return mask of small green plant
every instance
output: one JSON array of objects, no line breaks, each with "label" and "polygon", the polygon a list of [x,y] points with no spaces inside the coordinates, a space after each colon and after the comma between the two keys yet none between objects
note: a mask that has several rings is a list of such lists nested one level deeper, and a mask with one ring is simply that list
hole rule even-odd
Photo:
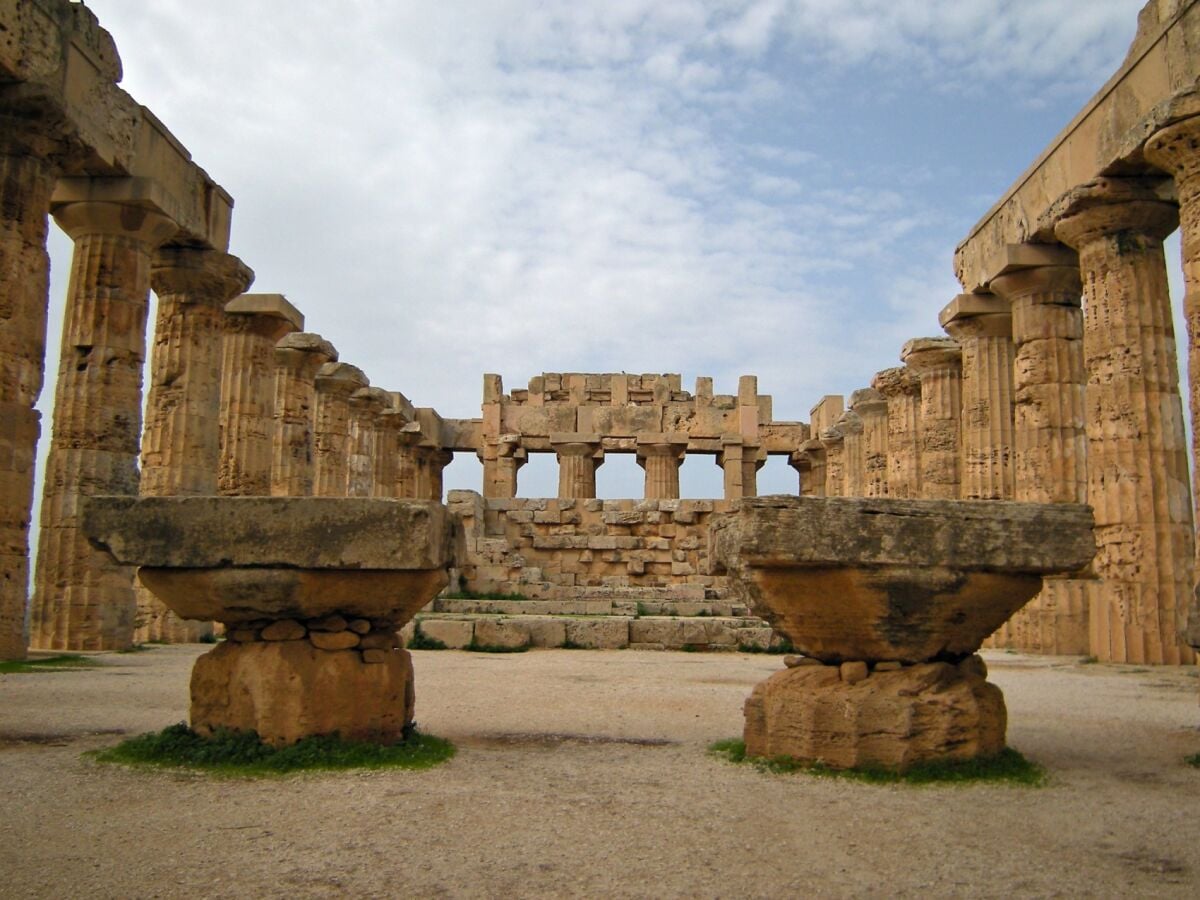
[{"label": "small green plant", "polygon": [[462,600],[514,601],[527,601],[531,598],[519,593],[478,592],[470,590],[460,590],[455,592],[443,595],[443,599]]},{"label": "small green plant", "polygon": [[213,632],[209,631],[200,635],[198,642],[202,644],[217,644],[221,638]]},{"label": "small green plant", "polygon": [[560,646],[560,649],[575,650],[585,650],[589,648],[572,640],[567,637]]},{"label": "small green plant", "polygon": [[406,648],[410,650],[444,650],[448,649],[446,644],[442,641],[436,638],[426,635],[418,626],[414,631],[413,635],[408,642]]},{"label": "small green plant", "polygon": [[691,653],[702,652],[708,648],[704,645],[700,645],[692,643],[685,643],[679,648],[682,652]]},{"label": "small green plant", "polygon": [[1200,753],[1196,753],[1185,758],[1185,763],[1196,768],[1200,768]]},{"label": "small green plant", "polygon": [[1014,784],[1032,787],[1043,786],[1046,776],[1044,769],[1010,747],[995,756],[970,760],[953,760],[918,764],[903,772],[877,767],[866,767],[851,769],[836,769],[820,763],[809,763],[789,757],[747,757],[744,740],[730,739],[710,744],[709,752],[733,763],[750,763],[762,771],[783,774],[800,772],[820,777],[842,778],[874,784],[951,785],[985,782]]},{"label": "small green plant", "polygon": [[60,671],[68,669],[93,668],[96,664],[94,659],[74,654],[66,654],[48,657],[19,660],[0,661],[0,674],[26,674],[31,673]]},{"label": "small green plant", "polygon": [[1088,656],[1082,657],[1079,661],[1079,665],[1090,665],[1098,663],[1098,658],[1092,654]]},{"label": "small green plant", "polygon": [[638,601],[636,604],[636,610],[635,617],[641,617],[649,616],[653,615],[648,606],[643,601]]},{"label": "small green plant", "polygon": [[289,746],[277,748],[262,742],[256,733],[219,730],[210,738],[201,737],[183,722],[160,731],[131,738],[111,748],[87,753],[98,762],[143,766],[198,769],[224,775],[247,776],[272,776],[307,770],[370,769],[391,768],[426,769],[450,759],[456,752],[451,742],[411,730],[400,743],[388,745],[342,740],[336,735],[305,738]]}]

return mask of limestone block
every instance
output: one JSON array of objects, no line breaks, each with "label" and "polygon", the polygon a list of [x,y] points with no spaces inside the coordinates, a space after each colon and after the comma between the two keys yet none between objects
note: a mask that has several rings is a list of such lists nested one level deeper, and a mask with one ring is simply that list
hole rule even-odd
[{"label": "limestone block", "polygon": [[463,649],[471,643],[474,631],[474,624],[468,620],[460,620],[425,618],[416,621],[416,627],[420,634],[430,639],[439,641],[450,649]]},{"label": "limestone block", "polygon": [[925,663],[892,671],[878,671],[855,684],[842,679],[836,666],[808,666],[787,668],[756,686],[745,706],[745,739],[747,755],[758,757],[786,756],[839,768],[879,766],[902,771],[920,762],[993,756],[1005,747],[1006,711],[1001,691],[977,674],[945,663]]},{"label": "limestone block", "polygon": [[524,625],[527,630],[530,646],[550,648],[563,646],[566,641],[566,622],[560,619],[542,618],[530,618],[525,620]]},{"label": "limestone block", "polygon": [[305,626],[293,619],[282,619],[273,622],[261,631],[261,639],[265,641],[292,641],[304,638],[308,632]]},{"label": "limestone block", "polygon": [[474,643],[479,646],[512,649],[524,648],[530,645],[531,637],[524,621],[502,620],[480,620],[475,623],[474,634]]},{"label": "limestone block", "polygon": [[338,651],[359,647],[360,639],[358,635],[349,631],[329,632],[313,631],[308,634],[308,640],[318,649],[329,651]]},{"label": "limestone block", "polygon": [[623,617],[612,617],[604,619],[587,619],[571,620],[566,623],[567,639],[573,645],[588,649],[622,649],[627,647],[629,643],[630,619]]},{"label": "limestone block", "polygon": [[356,651],[324,651],[303,640],[220,645],[197,659],[191,678],[191,727],[206,736],[220,728],[257,732],[263,741],[280,747],[308,736],[339,733],[344,739],[395,742],[413,720],[413,677],[411,657],[405,650],[390,650],[383,664],[366,664]]}]

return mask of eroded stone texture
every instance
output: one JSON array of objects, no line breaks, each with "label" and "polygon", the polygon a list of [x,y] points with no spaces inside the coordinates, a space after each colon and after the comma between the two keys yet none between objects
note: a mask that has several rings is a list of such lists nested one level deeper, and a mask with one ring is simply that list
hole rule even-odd
[{"label": "eroded stone texture", "polygon": [[862,459],[862,496],[879,497],[888,496],[888,402],[881,393],[873,388],[866,388],[854,392],[851,397],[850,405],[855,414],[859,416],[863,425],[861,453]]},{"label": "eroded stone texture", "polygon": [[357,391],[370,385],[366,375],[357,367],[341,362],[330,362],[320,367],[315,378],[316,394],[314,436],[314,495],[324,497],[347,497],[349,485],[350,419],[350,398]]},{"label": "eroded stone texture", "polygon": [[918,338],[906,342],[902,349],[901,360],[920,378],[921,386],[921,497],[928,499],[957,499],[960,491],[960,422],[962,402],[962,350],[955,341],[947,338]]},{"label": "eroded stone texture", "polygon": [[819,439],[825,455],[825,486],[824,497],[835,497],[845,495],[845,437],[840,425],[835,424],[820,431]]},{"label": "eroded stone texture", "polygon": [[1087,421],[1088,457],[1087,497],[1096,513],[1098,551],[1094,568],[1102,580],[1091,587],[1091,652],[1102,660],[1177,664],[1195,660],[1184,634],[1194,575],[1192,508],[1173,326],[1162,239],[1174,229],[1178,217],[1174,205],[1160,202],[1146,184],[1107,179],[1078,189],[1068,215],[1056,226],[1060,238],[1078,249],[1086,303]]},{"label": "eroded stone texture", "polygon": [[[1144,152],[1147,160],[1173,175],[1179,205],[1182,257],[1185,289],[1184,310],[1188,334],[1189,399],[1192,423],[1200,421],[1200,115],[1194,115],[1158,132],[1147,141]],[[1200,648],[1200,594],[1192,594],[1185,637],[1193,648]],[[1192,444],[1192,460],[1200,459],[1200,435],[1193,427]],[[1200,470],[1194,474],[1193,501],[1200,504]]]},{"label": "eroded stone texture", "polygon": [[[1084,394],[1083,333],[1078,264],[1074,252],[1060,245],[1023,245],[1012,248],[991,283],[993,292],[1011,309],[1012,335],[1016,350],[1013,372],[1014,421],[1013,466],[1015,499],[1032,502],[1086,502],[1087,466]],[[1088,584],[1056,578],[1047,578],[1042,591],[995,634],[994,645],[1032,651],[1087,655]]]},{"label": "eroded stone texture", "polygon": [[920,497],[920,379],[907,367],[895,367],[878,372],[872,380],[872,386],[887,400],[887,479],[888,495],[899,499]]},{"label": "eroded stone texture", "polygon": [[842,496],[853,497],[861,497],[865,495],[863,422],[861,417],[850,408],[839,417],[836,427],[843,437],[842,460]]},{"label": "eroded stone texture", "polygon": [[274,351],[275,371],[274,424],[272,439],[271,496],[312,496],[315,467],[313,439],[316,398],[316,376],[321,367],[338,359],[337,350],[318,334],[297,332],[285,336],[277,343]]},{"label": "eroded stone texture", "polygon": [[686,435],[665,435],[639,436],[637,444],[637,462],[645,471],[645,483],[644,498],[649,499],[670,499],[679,497],[679,471],[687,446]]},{"label": "eroded stone texture", "polygon": [[48,158],[50,148],[38,136],[36,128],[0,115],[0,258],[0,659],[22,658],[26,652],[25,613],[27,602],[29,531],[34,488],[34,465],[40,429],[40,413],[33,409],[42,389],[46,335],[49,261],[46,251],[49,205],[57,166]]},{"label": "eroded stone texture", "polygon": [[603,463],[604,457],[599,435],[560,433],[551,435],[550,440],[556,454],[559,466],[558,497],[562,499],[587,499],[596,497],[596,470]]},{"label": "eroded stone texture", "polygon": [[[158,250],[151,272],[151,285],[159,298],[141,452],[140,494],[147,496],[210,495],[218,491],[221,338],[225,303],[248,288],[254,273],[235,257],[212,250],[171,247]],[[211,633],[211,624],[181,621],[143,589],[135,586],[138,610],[135,640],[140,641],[189,642]]]},{"label": "eroded stone texture", "polygon": [[286,334],[302,331],[305,317],[280,294],[244,294],[228,303],[225,309],[220,413],[221,439],[218,487],[221,494],[232,496],[268,496],[271,492],[275,346]]},{"label": "eroded stone texture", "polygon": [[[343,739],[389,743],[399,741],[413,721],[414,692],[411,656],[403,649],[369,651],[320,649],[307,640],[223,643],[196,660],[191,679],[191,728],[206,736],[221,728],[256,732],[264,742],[278,746],[290,744],[304,737],[338,733]],[[372,652],[379,655],[380,662],[368,662],[363,658]]]},{"label": "eroded stone texture", "polygon": [[726,435],[721,437],[721,449],[716,458],[716,463],[723,471],[723,496],[727,501],[757,495],[757,473],[766,460],[765,454],[761,453],[758,446],[745,440],[741,435]]},{"label": "eroded stone texture", "polygon": [[796,470],[799,478],[799,495],[804,496],[814,496],[819,497],[825,495],[825,451],[819,440],[810,439],[802,444],[800,448],[789,455],[789,465]]},{"label": "eroded stone texture", "polygon": [[981,662],[976,656],[961,666],[940,662],[918,664],[889,671],[875,671],[862,680],[844,680],[835,666],[800,666],[786,669],[758,684],[746,702],[744,738],[748,756],[763,757],[785,756],[824,764],[834,768],[879,767],[903,771],[918,763],[994,756],[1004,749],[1007,717],[1002,692],[984,679]]},{"label": "eroded stone texture", "polygon": [[59,183],[52,214],[75,243],[56,392],[52,435],[41,510],[41,529],[32,613],[31,645],[46,649],[99,650],[127,648],[131,645],[136,607],[131,571],[91,548],[78,527],[79,498],[96,494],[137,494],[137,465],[142,407],[141,394],[152,255],[155,248],[176,232],[175,223],[153,207],[153,187],[134,179],[78,180]]},{"label": "eroded stone texture", "polygon": [[381,424],[380,419],[384,412],[391,408],[392,398],[388,392],[380,388],[368,387],[357,390],[350,398],[350,430],[348,442],[350,451],[347,469],[348,482],[347,495],[354,497],[369,497],[374,494],[376,467],[379,451]]},{"label": "eroded stone texture", "polygon": [[962,383],[961,443],[962,447],[960,495],[962,499],[1012,499],[1014,495],[1013,320],[1006,303],[988,295],[959,295],[939,315],[940,323],[961,347]]}]

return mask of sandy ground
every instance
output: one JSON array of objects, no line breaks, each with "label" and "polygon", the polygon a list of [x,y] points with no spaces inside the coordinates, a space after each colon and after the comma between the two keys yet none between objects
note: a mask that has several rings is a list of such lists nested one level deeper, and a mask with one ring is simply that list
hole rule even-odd
[{"label": "sandy ground", "polygon": [[278,780],[223,780],[196,774],[149,772],[95,764],[80,754],[185,718],[189,667],[202,646],[100,656],[101,669],[0,677],[0,897],[614,896],[619,897],[947,896],[1200,897],[1200,772],[1182,759],[1200,750],[1200,683],[1195,669],[1078,665],[1072,660],[987,653],[991,671],[1010,704],[1010,743],[1050,769],[1051,783],[1041,790],[996,785],[961,788],[878,787],[798,775],[773,775],[718,760],[705,753],[709,742],[741,733],[741,704],[753,684],[780,668],[780,657],[642,652],[538,651],[515,655],[415,652],[419,725],[456,742],[460,752],[449,764],[424,772],[309,774]]}]

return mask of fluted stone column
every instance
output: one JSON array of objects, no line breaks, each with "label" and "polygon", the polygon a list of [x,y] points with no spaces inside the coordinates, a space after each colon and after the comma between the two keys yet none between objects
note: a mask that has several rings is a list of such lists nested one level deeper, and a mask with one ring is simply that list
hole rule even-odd
[{"label": "fluted stone column", "polygon": [[[216,250],[172,247],[158,250],[151,271],[151,283],[158,299],[141,454],[140,494],[147,496],[209,495],[217,493],[222,329],[225,304],[249,287],[254,273],[237,258]],[[211,624],[179,619],[140,584],[135,584],[138,611],[135,632],[136,641],[194,642],[213,632]]]},{"label": "fluted stone column", "polygon": [[420,499],[418,469],[418,447],[423,439],[420,423],[413,421],[404,425],[397,434],[397,456],[395,474],[396,479],[395,496],[404,499]]},{"label": "fluted stone column", "polygon": [[592,499],[596,497],[596,470],[605,461],[599,434],[550,434],[550,442],[556,454],[559,467],[558,494],[559,499]]},{"label": "fluted stone column", "polygon": [[397,493],[400,444],[400,435],[405,425],[410,421],[408,413],[404,410],[393,406],[382,413],[378,419],[377,447],[374,471],[374,480],[371,496],[379,498],[397,498]]},{"label": "fluted stone column", "polygon": [[819,439],[809,439],[801,444],[800,448],[789,456],[789,463],[799,474],[799,492],[801,496],[824,497],[826,489],[825,458],[825,450]]},{"label": "fluted stone column", "polygon": [[844,496],[846,494],[844,465],[845,439],[841,425],[836,424],[821,430],[819,440],[825,454],[825,496],[830,497]]},{"label": "fluted stone column", "polygon": [[721,449],[716,458],[716,462],[723,472],[724,499],[729,500],[757,496],[757,472],[765,462],[765,455],[760,459],[760,448],[752,444],[748,444],[741,435],[729,434],[721,438]]},{"label": "fluted stone column", "polygon": [[378,450],[381,415],[392,406],[392,397],[385,389],[365,386],[350,396],[350,426],[347,494],[353,497],[369,497],[373,495]]},{"label": "fluted stone column", "polygon": [[[1174,179],[1179,208],[1183,269],[1185,289],[1184,310],[1188,334],[1188,360],[1190,409],[1193,426],[1192,443],[1193,467],[1200,458],[1200,431],[1195,428],[1200,420],[1200,114],[1176,123],[1152,136],[1145,146],[1145,157],[1152,164],[1171,174]],[[1193,648],[1200,648],[1200,594],[1193,593],[1190,599],[1185,638]],[[1193,501],[1200,505],[1200,467],[1193,474]]]},{"label": "fluted stone column", "polygon": [[[1011,311],[1011,327],[1015,353],[1013,376],[1014,417],[1013,466],[1015,500],[1031,502],[1086,503],[1087,463],[1084,396],[1083,334],[1078,263],[1075,252],[1059,245],[1026,244],[1009,246],[1000,269],[989,284],[993,292]],[[1088,628],[1091,582],[1062,577],[1045,579],[1042,591],[996,632],[995,645],[1041,653],[1085,655],[1089,652]]]},{"label": "fluted stone column", "polygon": [[872,385],[887,401],[887,484],[888,496],[903,499],[920,497],[920,380],[909,368],[902,366],[882,370],[873,377]]},{"label": "fluted stone column", "polygon": [[908,341],[902,348],[901,360],[920,377],[921,386],[921,497],[927,499],[958,499],[960,490],[960,421],[962,401],[962,377],[961,350],[956,341],[945,338],[919,338]]},{"label": "fluted stone column", "polygon": [[962,383],[960,498],[965,499],[1012,499],[1014,495],[1014,362],[1013,317],[1008,304],[995,296],[964,294],[957,297],[940,312],[940,324],[961,347]]},{"label": "fluted stone column", "polygon": [[519,434],[501,434],[495,443],[486,444],[479,453],[484,469],[483,495],[485,499],[511,499],[517,497],[519,469],[527,462],[527,452],[521,445],[521,438]]},{"label": "fluted stone column", "polygon": [[443,478],[444,470],[453,460],[453,452],[432,444],[422,443],[413,448],[415,461],[416,489],[417,499],[430,500],[441,502],[444,494],[444,485]]},{"label": "fluted stone column", "polygon": [[343,362],[330,362],[320,367],[315,378],[316,398],[314,421],[314,496],[345,497],[349,489],[350,423],[350,398],[356,392],[370,383],[364,373],[356,367]]},{"label": "fluted stone column", "polygon": [[23,121],[0,117],[0,659],[23,659],[27,644],[25,628],[29,573],[29,534],[34,488],[36,448],[40,433],[40,413],[33,408],[42,390],[47,326],[49,263],[46,247],[49,208],[57,167],[36,128]]},{"label": "fluted stone column", "polygon": [[842,467],[843,475],[843,495],[849,497],[865,497],[865,474],[864,467],[865,457],[864,424],[862,418],[852,408],[845,411],[839,419],[836,426],[840,431],[843,438]]},{"label": "fluted stone column", "polygon": [[132,569],[116,565],[106,554],[92,548],[79,530],[79,498],[91,495],[135,495],[138,491],[137,463],[142,409],[142,380],[153,250],[176,232],[176,225],[155,205],[156,186],[138,179],[71,180],[60,183],[52,202],[54,218],[75,243],[64,325],[50,448],[41,511],[41,528],[32,612],[31,645],[42,649],[73,650],[127,649],[132,644],[136,608]]},{"label": "fluted stone column", "polygon": [[680,497],[679,478],[679,468],[686,452],[687,444],[687,435],[664,434],[651,436],[639,436],[637,440],[637,462],[645,471],[644,499],[676,499]]},{"label": "fluted stone column", "polygon": [[888,403],[882,394],[873,388],[866,388],[854,392],[851,397],[850,407],[862,422],[862,495],[868,497],[885,497],[889,495],[888,480]]},{"label": "fluted stone column", "polygon": [[1087,373],[1088,502],[1094,507],[1098,550],[1093,567],[1102,580],[1094,587],[1090,615],[1092,653],[1103,660],[1176,664],[1195,661],[1183,635],[1193,585],[1194,545],[1184,430],[1170,302],[1162,240],[1175,227],[1177,211],[1137,181],[1103,180],[1076,191],[1067,214],[1056,226],[1057,236],[1078,249],[1085,301],[1084,341]]},{"label": "fluted stone column", "polygon": [[219,494],[263,496],[270,495],[273,452],[275,346],[285,335],[303,330],[304,316],[280,294],[245,294],[227,303],[225,310],[221,391],[221,442],[218,487]]},{"label": "fluted stone column", "polygon": [[312,496],[315,468],[313,442],[316,401],[316,374],[326,363],[338,361],[338,354],[333,345],[315,333],[295,332],[284,337],[277,343],[273,353],[275,365],[272,443],[271,496]]}]

